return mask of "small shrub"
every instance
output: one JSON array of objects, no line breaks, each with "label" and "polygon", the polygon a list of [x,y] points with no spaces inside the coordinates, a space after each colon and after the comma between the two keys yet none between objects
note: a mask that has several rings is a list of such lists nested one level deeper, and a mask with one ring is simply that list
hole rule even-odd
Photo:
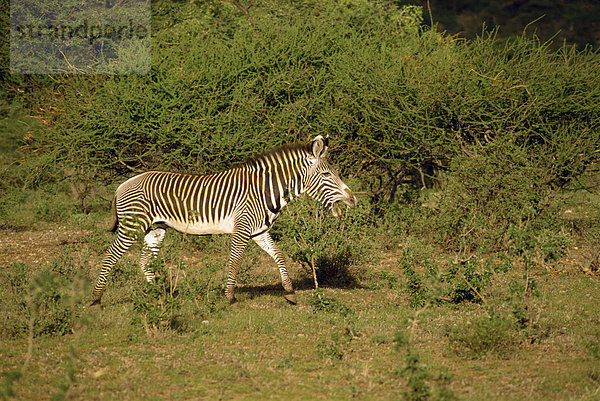
[{"label": "small shrub", "polygon": [[1,271],[8,276],[6,281],[2,281],[8,283],[13,291],[15,295],[23,292],[26,287],[28,283],[28,277],[27,272],[28,268],[26,264],[21,262],[15,262],[10,265],[5,269]]},{"label": "small shrub", "polygon": [[0,399],[5,400],[13,399],[17,397],[17,393],[14,388],[23,375],[20,369],[16,369],[14,370],[6,371],[1,374],[4,380],[0,389]]},{"label": "small shrub", "polygon": [[[409,302],[411,307],[416,308],[420,308],[429,302],[437,301],[440,294],[440,281],[438,265],[432,259],[433,250],[422,241],[411,237],[405,242],[405,244],[399,259],[399,263],[406,279],[405,290],[409,296]],[[416,270],[421,269],[422,273]]]},{"label": "small shrub", "polygon": [[388,272],[380,272],[379,277],[379,279],[384,281],[386,283],[386,287],[389,289],[395,289],[397,288],[399,284],[399,280],[398,276],[395,275]]},{"label": "small shrub", "polygon": [[327,296],[321,288],[314,290],[310,299],[309,302],[312,308],[313,312],[330,312],[337,313],[344,317],[354,314],[353,310],[334,298]]},{"label": "small shrub", "polygon": [[490,284],[492,272],[489,266],[486,264],[482,267],[479,258],[472,258],[466,261],[451,262],[446,272],[442,273],[442,281],[449,285],[448,296],[451,302],[455,303],[459,303],[467,301],[474,301],[479,302],[483,301],[481,294],[484,289]]},{"label": "small shrub", "polygon": [[1,314],[0,333],[9,337],[19,337],[29,334],[34,336],[45,335],[64,335],[72,332],[74,322],[78,317],[79,306],[86,292],[86,286],[83,280],[75,269],[77,262],[69,257],[66,251],[62,258],[55,258],[40,271],[31,277],[28,273],[29,268],[24,263],[16,263],[0,272],[0,279],[6,284],[0,292],[0,306]]},{"label": "small shrub", "polygon": [[407,280],[406,286],[406,290],[409,295],[410,299],[409,303],[411,307],[415,308],[419,308],[423,307],[428,299],[428,291],[423,282],[422,278],[415,271],[412,266],[408,264],[404,264],[402,268]]},{"label": "small shrub", "polygon": [[342,339],[340,335],[336,333],[331,335],[331,340],[329,341],[322,340],[317,343],[317,353],[322,359],[341,360],[343,357],[343,352],[341,346]]},{"label": "small shrub", "polygon": [[558,261],[573,245],[573,239],[571,235],[561,228],[553,230],[547,229],[543,229],[536,235],[537,247],[541,254],[541,259],[546,263],[550,263]]},{"label": "small shrub", "polygon": [[39,335],[47,334],[54,335],[63,335],[71,333],[73,328],[73,323],[76,316],[72,303],[72,298],[68,291],[68,283],[65,278],[49,270],[44,270],[32,278],[29,295],[30,299],[29,304],[29,311],[30,317],[35,319],[34,334]]},{"label": "small shrub", "polygon": [[359,201],[356,209],[347,209],[344,215],[339,218],[332,217],[329,211],[325,210],[310,199],[304,197],[294,201],[283,210],[282,217],[276,223],[271,231],[274,237],[286,254],[303,266],[310,275],[314,266],[319,284],[349,287],[356,286],[358,281],[364,274],[364,270],[359,265],[364,262],[373,254],[372,250],[374,246],[373,235],[374,226],[372,210],[368,201]]},{"label": "small shrub", "polygon": [[205,258],[200,266],[196,267],[193,274],[188,274],[180,285],[179,295],[189,302],[193,302],[197,309],[195,313],[201,316],[207,316],[223,307],[224,298],[223,293],[225,285],[222,279],[224,273],[223,266],[210,260],[210,258]]},{"label": "small shrub", "polygon": [[0,336],[7,338],[17,337],[22,335],[27,332],[28,324],[27,315],[28,317],[27,298],[29,279],[27,273],[28,267],[23,263],[14,263],[0,270],[0,282],[5,283],[0,288]]},{"label": "small shrub", "polygon": [[539,323],[542,312],[544,308],[535,301],[542,296],[539,290],[536,278],[526,273],[521,280],[513,279],[508,282],[508,287],[509,295],[508,306],[511,311],[511,318],[513,319],[515,328],[523,338],[523,340],[530,343],[537,342],[544,336],[548,334],[546,330],[542,330]]},{"label": "small shrub", "polygon": [[[453,392],[447,388],[447,384],[451,381],[452,376],[446,367],[442,367],[436,375],[430,371],[430,367],[422,363],[420,356],[412,347],[407,333],[403,331],[398,331],[394,337],[395,347],[397,351],[405,350],[404,361],[405,367],[399,372],[407,378],[407,389],[403,394],[403,400],[412,401],[416,401],[435,400],[440,401],[444,400],[448,401],[457,399]],[[438,382],[436,387],[432,393],[432,386],[434,381]]]},{"label": "small shrub", "polygon": [[448,328],[447,335],[451,344],[457,353],[475,359],[491,356],[502,358],[509,357],[520,340],[520,335],[515,328],[513,319],[504,318],[496,314],[475,317],[464,324]]},{"label": "small shrub", "polygon": [[155,258],[150,263],[150,268],[155,272],[155,281],[148,283],[136,292],[133,301],[133,308],[136,313],[133,317],[132,323],[142,323],[148,334],[150,335],[164,329],[172,329],[178,331],[185,331],[185,322],[181,317],[181,311],[184,300],[179,297],[180,286],[182,277],[179,269],[169,269],[165,268],[163,259]]},{"label": "small shrub", "polygon": [[30,195],[30,191],[24,191],[21,189],[12,189],[0,194],[0,228],[7,229],[15,228],[22,224],[22,222],[15,213],[23,208],[27,201]]},{"label": "small shrub", "polygon": [[409,349],[405,358],[406,365],[404,372],[408,377],[408,384],[407,382],[408,389],[404,394],[403,399],[409,401],[421,401],[429,399],[431,391],[427,382],[430,376],[424,365],[420,363],[420,356],[416,353]]},{"label": "small shrub", "polygon": [[585,347],[588,353],[594,360],[599,361],[600,361],[600,342],[598,341],[589,341],[585,343]]},{"label": "small shrub", "polygon": [[[591,356],[595,361],[600,361],[600,328],[596,325],[591,324],[590,327],[590,331],[587,336],[585,336],[582,340],[584,347],[590,357]],[[596,319],[592,322],[597,323],[598,319]]]}]

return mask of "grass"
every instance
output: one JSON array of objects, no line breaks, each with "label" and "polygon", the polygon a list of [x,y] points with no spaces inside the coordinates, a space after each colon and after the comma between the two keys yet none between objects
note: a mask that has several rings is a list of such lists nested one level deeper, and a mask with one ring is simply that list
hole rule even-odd
[{"label": "grass", "polygon": [[[600,387],[597,355],[600,308],[594,297],[600,291],[600,280],[571,271],[561,274],[549,273],[543,268],[529,268],[527,275],[535,278],[538,295],[525,298],[530,312],[542,311],[536,323],[539,335],[525,342],[526,331],[512,325],[510,304],[523,289],[508,282],[523,282],[526,267],[517,265],[505,273],[496,273],[481,294],[502,313],[501,324],[494,324],[483,302],[429,303],[418,309],[412,308],[398,254],[364,268],[371,272],[356,288],[326,287],[315,293],[304,270],[294,265],[294,279],[299,285],[297,306],[290,306],[281,296],[278,275],[271,261],[251,246],[244,265],[238,305],[227,307],[222,292],[224,258],[228,251],[222,236],[209,243],[175,235],[166,245],[163,268],[181,266],[187,274],[179,286],[177,317],[186,323],[178,329],[160,325],[150,329],[135,319],[134,301],[145,286],[136,264],[137,253],[129,252],[112,278],[102,310],[87,310],[84,301],[102,256],[101,243],[108,243],[109,233],[91,235],[75,246],[57,245],[46,250],[51,256],[37,266],[27,261],[2,271],[3,275],[14,269],[13,282],[22,286],[24,270],[29,278],[45,270],[59,277],[81,277],[86,284],[73,280],[56,289],[64,298],[63,309],[73,310],[71,327],[67,334],[40,334],[30,338],[26,332],[4,337],[0,344],[0,366],[4,382],[14,393],[16,399],[31,400],[56,399],[127,399],[131,400],[188,399],[407,399],[420,393],[425,399],[515,400],[532,399],[595,399]],[[410,349],[397,346],[396,333],[403,332],[410,340]],[[426,392],[409,392],[415,376]],[[33,345],[27,367],[23,368],[30,339]],[[21,370],[21,379],[12,381],[7,374]],[[495,347],[510,346],[510,352],[497,352]],[[489,334],[500,327],[506,336]],[[45,229],[59,229],[52,222]]]},{"label": "grass", "polygon": [[[346,236],[368,256],[352,260],[352,269],[332,270],[328,280],[319,278],[320,290],[315,292],[311,272],[299,264],[289,263],[299,302],[296,307],[286,303],[274,262],[251,242],[240,271],[236,306],[227,306],[223,293],[229,236],[193,237],[170,232],[155,267],[164,277],[153,287],[147,286],[138,268],[139,244],[131,249],[112,272],[102,310],[86,309],[103,255],[114,237],[106,231],[111,188],[98,188],[89,196],[86,215],[65,181],[25,190],[5,189],[0,202],[0,399],[39,400],[87,399],[96,400],[281,399],[304,400],[418,400],[596,400],[600,395],[600,315],[598,265],[600,239],[598,194],[573,187],[564,189],[557,210],[565,234],[531,239],[542,246],[525,249],[519,256],[508,252],[451,255],[428,240],[428,230],[404,230],[399,214],[390,214],[395,232],[373,223],[374,240]],[[334,226],[327,215],[318,230],[306,224],[302,234],[322,234]],[[582,177],[583,187],[597,189],[598,173]],[[298,249],[285,246],[291,235],[281,230],[281,247],[288,256]],[[344,235],[343,224],[335,236],[326,234],[329,241]],[[289,213],[278,224],[304,215]],[[334,245],[318,250],[330,256]],[[407,214],[418,209],[403,206]]]}]

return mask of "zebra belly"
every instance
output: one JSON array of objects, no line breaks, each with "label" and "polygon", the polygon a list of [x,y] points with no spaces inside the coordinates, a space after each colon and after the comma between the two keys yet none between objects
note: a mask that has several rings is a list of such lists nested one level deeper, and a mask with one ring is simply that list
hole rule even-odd
[{"label": "zebra belly", "polygon": [[196,222],[182,222],[174,220],[156,218],[153,223],[163,223],[176,230],[184,233],[196,235],[217,234],[228,234],[233,232],[234,223],[232,218],[228,218],[215,222],[204,222],[200,221]]}]

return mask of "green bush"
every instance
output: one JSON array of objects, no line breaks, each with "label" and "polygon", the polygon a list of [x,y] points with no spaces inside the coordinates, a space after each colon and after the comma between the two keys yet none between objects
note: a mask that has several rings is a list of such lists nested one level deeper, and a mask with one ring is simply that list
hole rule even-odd
[{"label": "green bush", "polygon": [[311,305],[313,312],[332,312],[340,314],[343,317],[347,317],[354,314],[354,311],[350,308],[334,298],[327,296],[321,288],[314,290],[309,301],[310,306]]},{"label": "green bush", "polygon": [[316,346],[317,354],[321,359],[342,360],[344,353],[341,346],[341,338],[338,333],[333,333],[330,341],[322,340],[319,341]]},{"label": "green bush", "polygon": [[440,302],[442,298],[446,299],[445,293],[448,291],[443,286],[443,282],[439,266],[438,261],[434,260],[434,249],[423,240],[413,237],[409,237],[401,244],[402,251],[398,259],[399,266],[404,274],[406,281],[403,289],[409,297],[409,305],[416,309],[424,307],[429,303],[436,303]]},{"label": "green bush", "polygon": [[10,338],[15,337],[50,335],[66,335],[72,332],[75,321],[79,318],[83,303],[88,293],[87,282],[83,271],[86,267],[87,256],[77,256],[67,247],[60,255],[52,258],[38,270],[34,270],[29,266],[23,263],[17,262],[0,271],[0,281],[5,284],[0,289],[0,335]]},{"label": "green bush", "polygon": [[32,278],[30,293],[29,313],[31,318],[35,319],[34,330],[35,335],[63,335],[72,333],[73,323],[76,316],[72,306],[70,294],[66,290],[67,284],[61,276],[46,269],[39,274]]},{"label": "green bush", "polygon": [[338,218],[331,217],[331,212],[324,209],[314,201],[305,197],[294,201],[283,210],[281,218],[276,222],[271,232],[274,238],[280,245],[285,254],[303,266],[308,274],[312,275],[313,266],[316,271],[318,284],[350,287],[358,284],[358,280],[364,275],[365,270],[359,266],[370,258],[376,245],[374,237],[376,231],[371,206],[368,201],[363,202],[359,201],[356,208],[346,210],[344,215]]},{"label": "green bush", "polygon": [[135,288],[133,298],[133,306],[132,325],[142,325],[149,336],[161,331],[168,330],[183,332],[189,331],[192,319],[188,305],[193,300],[181,295],[182,292],[190,296],[189,285],[184,268],[184,262],[179,258],[173,267],[169,261],[167,268],[164,258],[160,257],[152,260],[149,266],[155,274],[155,280],[151,283],[145,282]]},{"label": "green bush", "polygon": [[[550,180],[568,179],[595,156],[590,152],[598,142],[592,134],[597,125],[597,69],[593,68],[593,54],[564,50],[553,54],[540,43],[522,38],[499,45],[490,37],[468,42],[455,41],[426,28],[419,29],[420,19],[413,9],[382,8],[378,3],[353,1],[319,5],[299,5],[313,10],[300,16],[294,6],[257,9],[253,24],[240,23],[232,32],[206,20],[188,17],[194,9],[178,16],[182,20],[156,32],[153,37],[155,62],[151,74],[144,76],[76,77],[60,80],[60,95],[51,99],[62,112],[47,115],[54,123],[33,142],[46,150],[39,155],[47,166],[58,161],[78,167],[81,174],[109,175],[129,172],[127,167],[146,168],[160,167],[194,171],[213,171],[252,155],[255,151],[315,134],[331,132],[338,138],[336,157],[345,169],[358,170],[377,196],[389,195],[405,174],[417,169],[425,173],[445,167],[454,156],[468,156],[468,146],[510,141],[528,151],[540,147],[554,152]],[[583,145],[584,152],[572,153]]]},{"label": "green bush", "polygon": [[502,317],[496,314],[486,315],[476,317],[467,322],[448,328],[447,333],[448,338],[457,353],[475,359],[491,356],[501,358],[506,358],[511,355],[521,339],[520,334],[515,328],[514,323],[512,319]]},{"label": "green bush", "polygon": [[481,297],[481,292],[490,284],[492,271],[487,264],[482,265],[478,259],[474,258],[467,261],[459,261],[451,263],[446,271],[442,274],[441,281],[448,284],[448,297],[451,302],[456,303],[467,301],[474,301],[479,302],[484,301]]},{"label": "green bush", "polygon": [[[412,345],[409,340],[409,336],[403,331],[398,331],[394,337],[395,347],[397,351],[405,350],[404,362],[406,366],[401,370],[401,374],[407,378],[406,388],[408,389],[403,394],[403,400],[412,401],[437,400],[438,401],[452,401],[458,399],[447,386],[453,377],[444,366],[437,372],[433,373],[430,369],[431,367],[421,362],[421,358]],[[433,392],[430,384],[435,381],[438,381],[437,389]]]},{"label": "green bush", "polygon": [[5,284],[0,289],[0,335],[4,338],[11,338],[17,336],[21,336],[26,333],[28,328],[27,313],[27,301],[26,296],[28,288],[29,280],[27,272],[28,268],[26,264],[22,263],[13,263],[4,269],[0,270],[0,281]]},{"label": "green bush", "polygon": [[0,333],[8,338],[25,336],[29,333],[34,336],[45,335],[63,335],[71,333],[76,312],[68,286],[65,280],[55,273],[49,270],[44,270],[29,279],[23,271],[24,264],[14,264],[14,273],[7,273],[11,276],[8,290],[3,290],[2,311],[2,323],[0,327]]},{"label": "green bush", "polygon": [[[543,247],[543,259],[554,260],[562,254],[571,239],[558,227],[545,232],[541,229],[551,217],[546,208],[556,200],[557,191],[581,175],[586,168],[599,159],[600,92],[596,53],[564,47],[553,51],[540,41],[522,36],[499,42],[492,33],[467,42],[422,25],[421,10],[412,6],[398,7],[388,2],[353,0],[317,2],[307,1],[290,2],[265,1],[253,6],[249,18],[228,2],[199,2],[176,4],[163,0],[154,4],[153,65],[148,75],[64,76],[43,84],[34,103],[45,104],[34,112],[45,125],[26,137],[23,150],[31,185],[60,180],[68,169],[73,180],[88,186],[154,168],[203,173],[225,169],[267,148],[324,134],[332,135],[331,159],[344,176],[351,175],[369,193],[374,217],[394,209],[380,206],[389,201],[412,205],[396,219],[409,218],[415,225],[396,223],[396,230],[415,235],[430,234],[438,244],[454,252],[510,250],[523,255],[523,246]],[[416,193],[420,187],[437,188],[436,201]],[[55,221],[63,218],[42,207],[40,217]],[[340,249],[339,259],[352,259]]]},{"label": "green bush", "polygon": [[[181,333],[197,330],[203,319],[218,309],[224,307],[224,300],[222,294],[225,284],[220,280],[214,278],[222,272],[222,266],[207,260],[203,261],[202,266],[188,270],[180,254],[183,245],[175,243],[175,239],[167,239],[158,258],[152,260],[150,266],[155,274],[155,280],[151,284],[141,279],[141,274],[138,267],[136,274],[138,285],[134,286],[132,293],[133,313],[131,323],[135,326],[142,326],[149,335],[171,330]],[[122,283],[129,287],[134,280],[130,278]]]}]

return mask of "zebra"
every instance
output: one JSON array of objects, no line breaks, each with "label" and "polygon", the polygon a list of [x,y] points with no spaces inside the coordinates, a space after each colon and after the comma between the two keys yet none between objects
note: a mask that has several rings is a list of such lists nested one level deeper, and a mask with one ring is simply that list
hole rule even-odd
[{"label": "zebra", "polygon": [[197,175],[160,171],[145,172],[128,179],[117,188],[111,204],[112,214],[111,231],[118,235],[107,251],[93,291],[92,305],[100,305],[110,271],[142,232],[144,237],[140,260],[140,268],[147,281],[152,282],[155,276],[150,267],[150,261],[157,256],[168,228],[192,235],[223,234],[232,234],[230,253],[227,265],[227,277],[225,295],[230,304],[236,303],[234,291],[241,258],[250,239],[273,258],[279,270],[286,300],[293,304],[297,302],[293,286],[288,274],[284,255],[272,238],[269,231],[284,206],[295,197],[304,194],[319,201],[337,218],[342,212],[337,202],[341,201],[351,208],[356,206],[357,200],[354,194],[340,178],[337,172],[325,159],[328,149],[328,139],[318,135],[311,142],[284,145],[266,152],[249,161],[215,174]]}]

